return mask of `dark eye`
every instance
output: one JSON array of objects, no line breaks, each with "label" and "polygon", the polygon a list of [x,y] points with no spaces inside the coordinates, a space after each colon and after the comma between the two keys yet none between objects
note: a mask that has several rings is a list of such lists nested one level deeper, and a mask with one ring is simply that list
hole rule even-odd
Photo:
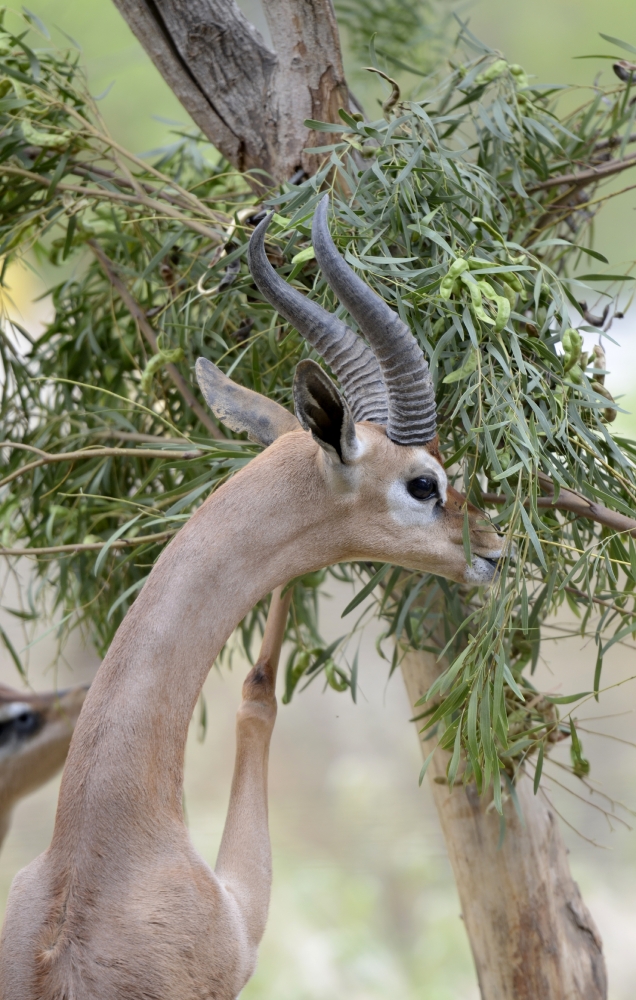
[{"label": "dark eye", "polygon": [[13,718],[6,719],[0,722],[0,747],[15,739],[24,739],[33,735],[38,732],[42,725],[44,720],[39,713],[26,709]]},{"label": "dark eye", "polygon": [[427,500],[438,496],[438,486],[437,482],[434,478],[424,477],[417,477],[407,483],[407,490],[411,496],[418,500]]},{"label": "dark eye", "polygon": [[14,731],[17,735],[22,737],[34,734],[40,728],[41,722],[41,718],[37,713],[25,711],[16,717],[13,722]]}]

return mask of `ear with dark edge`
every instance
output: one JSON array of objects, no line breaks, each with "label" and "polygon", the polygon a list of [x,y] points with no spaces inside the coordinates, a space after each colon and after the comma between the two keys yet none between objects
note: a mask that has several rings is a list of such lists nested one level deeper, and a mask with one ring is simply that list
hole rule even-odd
[{"label": "ear with dark edge", "polygon": [[215,416],[227,427],[235,433],[246,432],[250,440],[262,445],[267,446],[283,434],[299,429],[299,423],[295,416],[279,404],[256,392],[239,385],[226,376],[216,365],[204,358],[199,358],[196,363],[196,374],[198,383],[202,393]]},{"label": "ear with dark edge", "polygon": [[325,451],[338,457],[341,462],[346,463],[352,460],[356,453],[356,439],[355,424],[348,405],[334,384],[317,363],[309,359],[302,361],[297,365],[294,378],[293,391],[296,413],[302,427],[310,431],[315,439]]}]

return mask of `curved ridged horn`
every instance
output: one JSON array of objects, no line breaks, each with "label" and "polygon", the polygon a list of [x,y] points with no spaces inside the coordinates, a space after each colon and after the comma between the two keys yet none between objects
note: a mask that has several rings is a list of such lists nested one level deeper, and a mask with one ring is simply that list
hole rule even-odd
[{"label": "curved ridged horn", "polygon": [[254,281],[265,298],[289,322],[295,327],[327,363],[340,383],[355,421],[367,420],[375,423],[386,424],[388,415],[387,396],[378,362],[365,342],[344,323],[315,302],[307,298],[282,279],[270,264],[265,253],[264,237],[272,217],[270,213],[256,228],[250,239],[248,251],[248,264]]},{"label": "curved ridged horn", "polygon": [[341,302],[357,322],[378,360],[386,389],[388,400],[387,436],[400,445],[421,445],[430,441],[436,436],[436,413],[434,389],[428,366],[422,351],[410,330],[393,310],[352,270],[339,253],[332,239],[327,222],[328,194],[317,206],[313,221],[312,240],[317,261],[327,281]]}]

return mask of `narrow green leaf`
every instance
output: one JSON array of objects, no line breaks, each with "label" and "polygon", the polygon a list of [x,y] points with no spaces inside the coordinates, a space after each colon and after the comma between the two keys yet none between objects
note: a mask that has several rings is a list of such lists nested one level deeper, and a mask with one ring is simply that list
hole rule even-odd
[{"label": "narrow green leaf", "polygon": [[612,44],[617,46],[630,53],[636,54],[636,47],[618,38],[606,34],[602,32],[599,32],[600,37]]},{"label": "narrow green leaf", "polygon": [[542,566],[547,572],[547,565],[541,544],[527,512],[523,506],[521,506],[520,511],[524,525],[528,533],[530,540]]},{"label": "narrow green leaf", "polygon": [[465,558],[468,565],[470,568],[472,565],[472,559],[470,535],[470,523],[469,519],[468,506],[465,507],[462,532],[463,547]]},{"label": "narrow green leaf", "polygon": [[319,131],[331,133],[349,133],[352,129],[344,125],[340,125],[331,123],[326,123],[315,120],[309,119],[304,121],[304,126],[314,131]]},{"label": "narrow green leaf", "polygon": [[345,637],[346,636],[341,636],[329,645],[318,657],[311,666],[307,669],[306,674],[311,675],[317,672],[332,655],[336,648]]},{"label": "narrow green leaf", "polygon": [[452,756],[449,766],[447,776],[449,788],[452,788],[454,784],[456,777],[460,761],[462,725],[462,720],[460,719],[457,729]]},{"label": "narrow green leaf", "polygon": [[521,701],[525,703],[525,698],[517,684],[514,677],[507,664],[504,662],[503,672],[505,680],[514,693]]},{"label": "narrow green leaf", "polygon": [[599,488],[591,482],[587,482],[584,486],[588,489],[596,496],[605,502],[605,504],[613,508],[629,517],[636,518],[636,510],[620,498],[613,495]]},{"label": "narrow green leaf", "polygon": [[475,684],[471,693],[468,706],[467,719],[467,733],[469,748],[475,760],[479,759],[479,752],[477,738],[477,711],[479,700],[479,686]]},{"label": "narrow green leaf", "polygon": [[381,567],[373,576],[362,589],[345,608],[341,615],[342,619],[358,606],[372,591],[388,572],[390,565],[385,563]]},{"label": "narrow green leaf", "polygon": [[577,275],[575,279],[571,279],[578,281],[631,281],[636,280],[633,276],[629,275],[603,274],[595,273],[591,273],[589,274]]},{"label": "narrow green leaf", "polygon": [[493,799],[496,810],[502,817],[503,814],[501,788],[501,777],[499,767],[497,763],[497,769],[493,776]]},{"label": "narrow green leaf", "polygon": [[593,686],[595,699],[598,703],[599,699],[600,682],[603,664],[603,647],[599,641],[599,646],[595,669]]},{"label": "narrow green leaf", "polygon": [[534,794],[536,795],[539,789],[543,766],[544,758],[544,744],[542,741],[539,748],[534,778]]},{"label": "narrow green leaf", "polygon": [[566,696],[552,696],[546,695],[544,696],[546,700],[553,704],[562,705],[573,703],[592,694],[593,692],[588,691]]},{"label": "narrow green leaf", "polygon": [[114,541],[118,539],[130,529],[134,523],[138,521],[142,515],[139,514],[119,527],[104,544],[97,557],[94,569],[94,576],[98,575],[103,564]]},{"label": "narrow green leaf", "polygon": [[631,535],[629,538],[629,556],[631,568],[631,573],[632,579],[636,581],[636,546],[634,540]]},{"label": "narrow green leaf", "polygon": [[423,576],[418,582],[410,591],[403,604],[396,626],[395,634],[396,642],[400,639],[405,623],[406,619],[411,607],[424,584],[427,578]]},{"label": "narrow green leaf", "polygon": [[520,823],[522,827],[526,827],[525,819],[517,793],[516,788],[506,771],[502,772],[506,784],[507,790],[511,798]]},{"label": "narrow green leaf", "polygon": [[129,596],[141,588],[146,581],[147,576],[134,583],[121,594],[114,602],[108,611],[106,620],[110,621],[115,611]]},{"label": "narrow green leaf", "polygon": [[525,576],[522,581],[521,596],[521,621],[523,634],[528,635],[528,627],[529,623],[528,618],[529,610],[527,588],[525,578]]},{"label": "narrow green leaf", "polygon": [[140,280],[145,281],[150,276],[157,266],[183,235],[183,231],[180,229],[175,232],[171,233],[157,253],[150,260],[140,277]]},{"label": "narrow green leaf", "polygon": [[74,213],[70,218],[68,223],[62,255],[62,259],[66,260],[72,247],[73,239],[77,225],[77,217]]},{"label": "narrow green leaf", "polygon": [[424,704],[439,693],[442,693],[448,689],[458,673],[472,647],[472,643],[469,643],[443,673],[436,679],[423,697],[416,702],[416,707]]},{"label": "narrow green leaf", "polygon": [[50,40],[51,36],[46,26],[40,18],[26,6],[23,6],[22,9],[27,18],[47,40]]},{"label": "narrow green leaf", "polygon": [[421,786],[429,766],[432,760],[435,753],[436,747],[430,753],[425,760],[423,764],[419,774],[418,785]]},{"label": "narrow green leaf", "polygon": [[11,657],[18,672],[23,679],[26,679],[26,673],[22,664],[21,660],[4,628],[0,624],[0,637]]},{"label": "narrow green leaf", "polygon": [[425,726],[420,732],[423,733],[446,715],[450,715],[461,703],[468,689],[468,685],[465,681],[447,697],[438,707]]},{"label": "narrow green leaf", "polygon": [[358,645],[354,658],[351,670],[350,686],[352,699],[355,704],[357,701],[357,689],[358,671],[359,647]]}]

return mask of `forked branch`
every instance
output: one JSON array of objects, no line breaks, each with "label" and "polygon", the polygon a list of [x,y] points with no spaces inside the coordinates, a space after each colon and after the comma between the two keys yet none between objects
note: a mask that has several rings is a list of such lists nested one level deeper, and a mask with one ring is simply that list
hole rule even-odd
[{"label": "forked branch", "polygon": [[[606,507],[589,499],[578,492],[569,489],[561,488],[557,500],[554,499],[555,489],[552,480],[543,473],[539,472],[538,477],[541,486],[549,496],[537,498],[537,507],[542,508],[551,508],[573,513],[578,516],[593,520],[618,532],[628,532],[632,537],[636,537],[636,520]],[[509,502],[508,498],[501,494],[489,493],[483,493],[482,497],[484,504],[503,505]]]},{"label": "forked branch", "polygon": [[636,165],[636,153],[619,160],[613,160],[588,169],[561,175],[556,175],[527,188],[529,193],[564,185],[575,187],[580,187],[592,182],[602,180],[607,177],[612,176]]}]

